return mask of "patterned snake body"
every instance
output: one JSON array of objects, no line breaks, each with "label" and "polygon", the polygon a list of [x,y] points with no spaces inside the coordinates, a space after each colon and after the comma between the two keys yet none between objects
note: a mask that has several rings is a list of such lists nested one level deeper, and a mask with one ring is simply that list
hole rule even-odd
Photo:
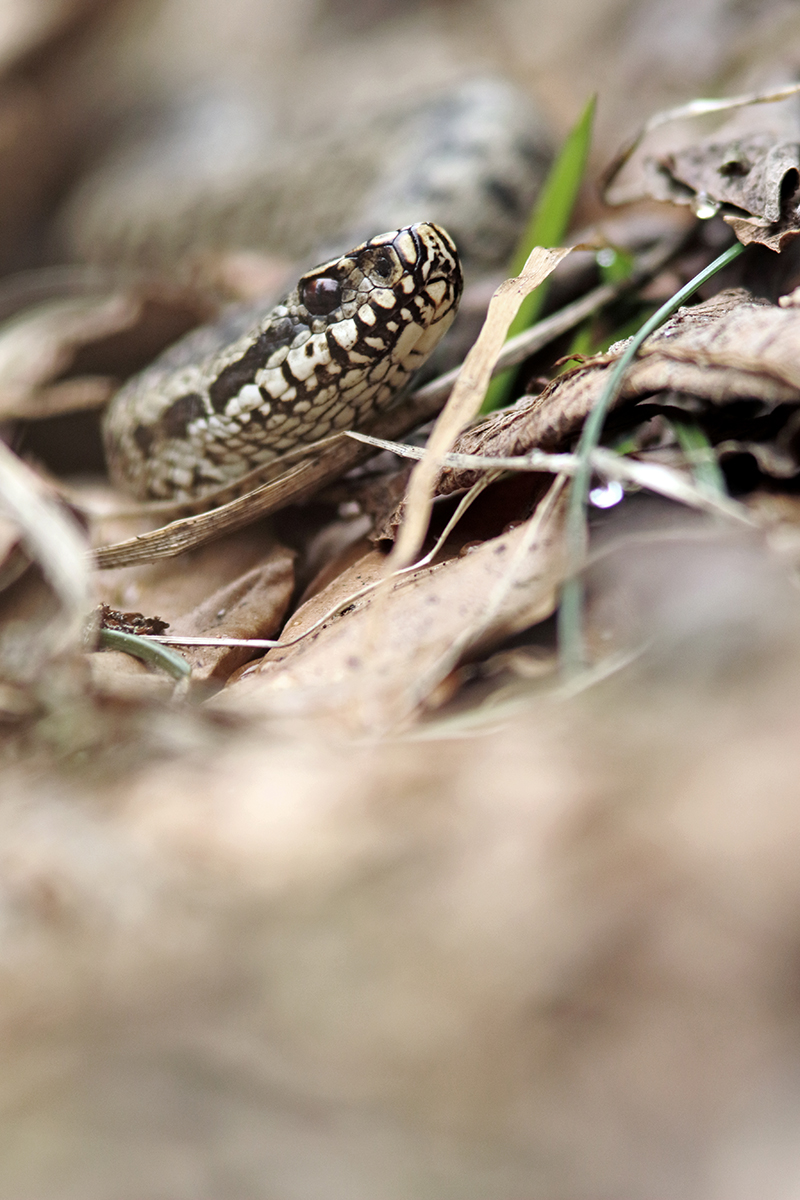
[{"label": "patterned snake body", "polygon": [[226,326],[195,331],[116,393],[104,420],[104,435],[110,472],[117,482],[140,498],[193,499],[233,481],[283,453],[342,429],[365,426],[372,415],[387,408],[453,322],[462,289],[462,273],[455,245],[444,229],[424,221],[374,238],[304,274],[288,296],[244,331]]}]

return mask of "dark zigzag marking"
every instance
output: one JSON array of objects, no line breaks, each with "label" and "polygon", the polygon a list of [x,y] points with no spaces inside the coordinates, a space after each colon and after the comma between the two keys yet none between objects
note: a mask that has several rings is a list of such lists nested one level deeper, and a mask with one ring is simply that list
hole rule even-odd
[{"label": "dark zigzag marking", "polygon": [[293,337],[297,323],[288,317],[282,318],[258,337],[241,358],[223,369],[209,388],[209,397],[215,412],[222,413],[229,400],[236,396],[243,386],[254,381],[255,373],[264,366],[272,353],[283,346]]},{"label": "dark zigzag marking", "polygon": [[161,415],[158,421],[158,430],[166,438],[184,439],[187,435],[188,425],[199,418],[207,417],[206,409],[202,397],[197,393],[189,393],[178,398],[169,405]]}]

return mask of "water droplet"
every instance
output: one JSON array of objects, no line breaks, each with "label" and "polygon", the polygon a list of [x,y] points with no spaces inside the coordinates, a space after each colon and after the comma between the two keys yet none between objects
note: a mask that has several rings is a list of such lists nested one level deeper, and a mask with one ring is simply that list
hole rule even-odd
[{"label": "water droplet", "polygon": [[698,219],[705,220],[713,218],[717,213],[721,206],[719,202],[714,200],[705,192],[699,192],[695,197],[692,206],[694,213]]},{"label": "water droplet", "polygon": [[621,501],[624,496],[624,490],[620,482],[616,480],[610,480],[603,486],[592,489],[589,494],[590,501],[594,506],[602,509],[606,509],[612,507]]}]

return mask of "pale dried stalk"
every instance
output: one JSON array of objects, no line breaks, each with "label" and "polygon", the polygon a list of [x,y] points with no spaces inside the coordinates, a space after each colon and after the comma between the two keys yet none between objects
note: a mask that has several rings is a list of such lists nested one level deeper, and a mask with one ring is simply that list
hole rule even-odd
[{"label": "pale dried stalk", "polygon": [[549,249],[534,247],[519,277],[503,281],[492,297],[484,324],[462,367],[449,398],[428,440],[424,457],[412,473],[407,492],[405,518],[387,564],[390,571],[408,564],[420,550],[429,521],[435,481],[441,469],[443,455],[448,452],[459,435],[479,411],[510,326],[524,299],[542,283],[573,247]]},{"label": "pale dried stalk", "polygon": [[[758,523],[752,512],[743,504],[699,487],[679,471],[662,464],[643,462],[598,446],[589,456],[590,466],[604,477],[637,486],[693,508],[729,518],[752,527]],[[581,460],[576,453],[549,453],[535,449],[522,456],[496,456],[451,452],[443,456],[443,465],[461,470],[544,472],[572,476],[577,473]],[[352,431],[350,437],[407,458],[421,459],[425,453],[422,448],[375,438]]]},{"label": "pale dried stalk", "polygon": [[64,508],[42,492],[42,484],[37,475],[28,467],[0,440],[0,511],[9,518],[20,531],[22,541],[31,558],[37,562],[61,604],[60,618],[52,627],[41,646],[43,658],[73,648],[81,643],[86,615],[92,608],[90,581],[85,539],[77,524]]}]

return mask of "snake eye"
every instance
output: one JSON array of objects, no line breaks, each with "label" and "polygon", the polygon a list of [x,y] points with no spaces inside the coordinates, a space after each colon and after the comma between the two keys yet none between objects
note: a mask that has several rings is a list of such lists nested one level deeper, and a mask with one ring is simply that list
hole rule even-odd
[{"label": "snake eye", "polygon": [[301,292],[301,299],[306,308],[311,315],[320,316],[329,314],[339,306],[341,298],[341,286],[338,280],[329,277],[321,276],[311,279],[302,285]]}]

